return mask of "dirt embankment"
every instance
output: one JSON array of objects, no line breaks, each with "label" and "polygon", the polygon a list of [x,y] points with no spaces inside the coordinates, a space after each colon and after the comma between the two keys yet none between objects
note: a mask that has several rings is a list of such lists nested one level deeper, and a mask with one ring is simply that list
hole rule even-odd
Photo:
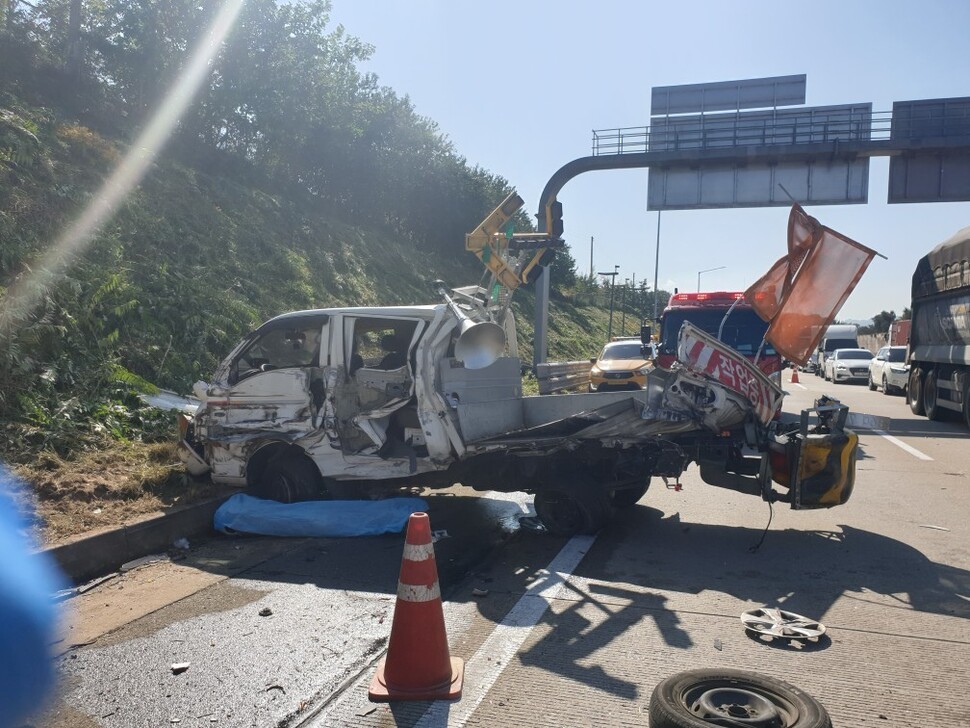
[{"label": "dirt embankment", "polygon": [[103,448],[83,453],[70,461],[49,453],[42,453],[33,463],[12,468],[22,481],[22,487],[15,495],[42,546],[55,545],[81,534],[119,526],[147,516],[199,501],[215,494],[218,488],[208,481],[197,481],[187,475],[177,457],[174,443],[105,443]]}]

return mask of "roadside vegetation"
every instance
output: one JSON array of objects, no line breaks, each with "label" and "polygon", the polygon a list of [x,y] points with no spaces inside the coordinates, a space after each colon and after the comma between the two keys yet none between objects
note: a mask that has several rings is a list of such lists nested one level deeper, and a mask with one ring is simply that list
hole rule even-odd
[{"label": "roadside vegetation", "polygon": [[[480,263],[463,250],[464,235],[512,190],[509,180],[467,162],[432,120],[417,115],[410,101],[358,69],[373,49],[330,22],[328,2],[248,1],[215,64],[148,175],[126,193],[124,203],[64,269],[45,269],[45,253],[91,203],[154,113],[218,8],[217,3],[39,0],[32,2],[0,2],[0,457],[34,486],[41,526],[49,541],[207,494],[205,485],[191,483],[174,461],[174,416],[144,406],[137,394],[163,388],[186,393],[197,379],[205,379],[240,337],[267,318],[288,310],[333,306],[433,302],[432,280],[463,286],[481,278]],[[551,359],[581,359],[597,354],[607,332],[609,289],[578,277],[568,250],[552,264]],[[516,293],[522,359],[531,360],[532,292]],[[637,310],[646,300],[631,293],[626,314],[629,335],[637,333]],[[530,217],[520,212],[515,229],[532,230]],[[615,299],[614,334],[619,334],[621,306]]]}]

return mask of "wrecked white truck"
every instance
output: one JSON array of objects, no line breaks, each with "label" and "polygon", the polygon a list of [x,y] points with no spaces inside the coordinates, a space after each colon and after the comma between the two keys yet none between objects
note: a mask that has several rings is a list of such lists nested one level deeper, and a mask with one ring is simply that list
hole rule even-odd
[{"label": "wrecked white truck", "polygon": [[[507,298],[493,284],[448,290],[438,286],[441,302],[434,305],[310,310],[284,314],[265,323],[234,347],[209,382],[195,387],[201,401],[194,415],[180,417],[182,460],[194,475],[209,473],[214,481],[248,487],[257,495],[287,502],[327,496],[339,482],[341,492],[378,483],[401,486],[447,487],[458,482],[476,490],[534,492],[536,514],[549,532],[564,535],[598,530],[616,508],[636,504],[655,477],[675,483],[691,463],[697,463],[704,482],[800,508],[830,507],[847,502],[853,488],[857,437],[844,427],[847,409],[837,403],[822,404],[787,426],[773,418],[785,393],[741,355],[687,323],[680,333],[678,364],[650,372],[645,391],[523,396],[513,320]],[[497,241],[497,255],[510,253]]]}]

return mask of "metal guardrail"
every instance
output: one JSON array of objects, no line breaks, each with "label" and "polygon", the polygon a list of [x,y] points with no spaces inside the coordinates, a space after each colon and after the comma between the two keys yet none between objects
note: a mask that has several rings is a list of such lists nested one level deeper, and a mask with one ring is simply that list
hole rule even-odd
[{"label": "metal guardrail", "polygon": [[536,370],[540,394],[548,394],[567,390],[588,385],[591,363],[587,360],[583,361],[548,363],[541,363],[537,365]]},{"label": "metal guardrail", "polygon": [[724,115],[681,117],[666,117],[656,120],[654,126],[593,130],[592,156],[754,146],[797,145],[841,141],[866,142],[935,137],[970,137],[970,113],[952,113],[936,116],[908,116],[894,119],[891,111],[864,113],[854,110],[813,114],[808,109],[804,115],[790,115],[782,117],[746,118],[743,113],[735,117]]}]

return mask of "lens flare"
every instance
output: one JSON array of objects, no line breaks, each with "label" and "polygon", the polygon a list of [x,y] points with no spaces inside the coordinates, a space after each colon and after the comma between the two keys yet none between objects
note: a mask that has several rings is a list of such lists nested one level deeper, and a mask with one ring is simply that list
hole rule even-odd
[{"label": "lens flare", "polygon": [[202,38],[182,73],[164,98],[159,108],[120,163],[89,204],[43,256],[8,289],[6,297],[0,304],[0,331],[8,330],[17,324],[10,312],[30,310],[37,306],[49,284],[85,250],[102,226],[111,219],[129,192],[138,185],[170,136],[178,121],[207,77],[216,55],[240,13],[244,0],[227,0]]}]

